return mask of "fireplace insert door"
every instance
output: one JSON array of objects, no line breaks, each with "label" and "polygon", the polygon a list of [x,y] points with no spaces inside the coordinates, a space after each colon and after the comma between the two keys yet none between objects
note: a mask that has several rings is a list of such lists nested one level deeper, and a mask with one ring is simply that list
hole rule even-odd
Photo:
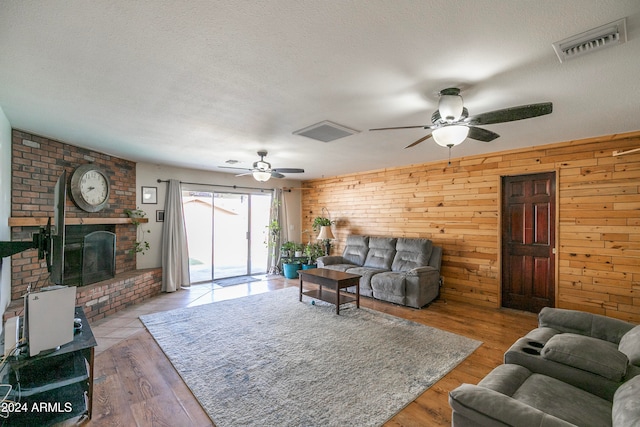
[{"label": "fireplace insert door", "polygon": [[82,285],[93,283],[111,278],[115,276],[116,242],[116,234],[105,231],[95,231],[85,236],[83,248],[82,277]]}]

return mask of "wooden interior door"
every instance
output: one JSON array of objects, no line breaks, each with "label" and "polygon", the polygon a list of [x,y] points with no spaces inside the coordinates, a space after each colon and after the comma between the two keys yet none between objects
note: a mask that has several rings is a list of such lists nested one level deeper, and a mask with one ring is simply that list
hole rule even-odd
[{"label": "wooden interior door", "polygon": [[502,192],[502,306],[536,313],[546,306],[554,307],[555,303],[555,186],[555,173],[543,173],[539,174],[503,177]]}]

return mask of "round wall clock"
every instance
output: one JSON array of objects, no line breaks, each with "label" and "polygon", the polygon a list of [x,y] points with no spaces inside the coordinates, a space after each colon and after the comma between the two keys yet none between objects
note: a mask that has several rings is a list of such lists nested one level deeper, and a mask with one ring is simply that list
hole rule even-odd
[{"label": "round wall clock", "polygon": [[107,175],[99,168],[91,163],[77,167],[71,177],[70,189],[72,198],[75,203],[79,208],[88,212],[97,212],[104,208],[108,202],[110,191],[110,184]]}]

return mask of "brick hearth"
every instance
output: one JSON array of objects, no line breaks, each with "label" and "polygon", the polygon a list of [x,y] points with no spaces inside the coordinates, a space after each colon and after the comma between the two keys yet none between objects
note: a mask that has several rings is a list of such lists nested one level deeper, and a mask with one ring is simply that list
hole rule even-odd
[{"label": "brick hearth", "polygon": [[[114,278],[77,288],[76,297],[77,304],[82,306],[89,321],[93,321],[115,313],[120,310],[143,301],[160,294],[161,290],[162,268],[138,270],[117,274]],[[4,314],[3,322],[10,317],[21,315],[23,310],[23,298],[11,302]]]}]

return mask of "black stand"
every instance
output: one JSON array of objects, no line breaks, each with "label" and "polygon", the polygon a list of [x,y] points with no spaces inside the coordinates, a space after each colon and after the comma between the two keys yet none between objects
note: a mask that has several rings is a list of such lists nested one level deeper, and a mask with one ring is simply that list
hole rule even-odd
[{"label": "black stand", "polygon": [[92,409],[94,356],[94,348],[97,344],[82,307],[76,307],[74,316],[81,319],[82,329],[74,335],[73,341],[60,347],[54,351],[32,357],[22,355],[6,358],[10,369],[5,370],[1,383],[12,387],[5,401],[8,414],[8,418],[2,420],[1,426],[47,426],[72,418],[85,416],[91,419]]}]

